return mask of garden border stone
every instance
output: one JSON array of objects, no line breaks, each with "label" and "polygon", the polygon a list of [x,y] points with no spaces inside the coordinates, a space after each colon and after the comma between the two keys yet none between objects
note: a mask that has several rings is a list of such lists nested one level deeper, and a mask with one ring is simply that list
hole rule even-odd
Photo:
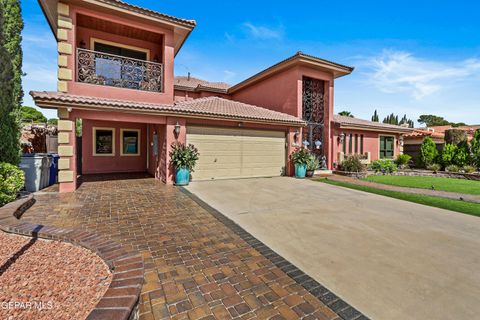
[{"label": "garden border stone", "polygon": [[[61,228],[19,221],[22,214],[35,203],[34,194],[23,194],[19,199],[0,208],[0,230],[9,233],[45,239],[65,242],[88,249],[98,255],[107,265],[112,273],[113,279],[105,294],[90,313],[86,320],[114,319],[119,320],[133,320],[139,318],[138,303],[144,280],[144,260],[142,254],[128,252],[119,244],[96,233],[77,229]],[[130,275],[134,271],[135,276]]]}]

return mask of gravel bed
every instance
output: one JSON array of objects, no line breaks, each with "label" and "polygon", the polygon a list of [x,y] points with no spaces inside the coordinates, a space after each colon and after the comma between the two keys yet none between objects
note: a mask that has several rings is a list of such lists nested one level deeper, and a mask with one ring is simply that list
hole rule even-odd
[{"label": "gravel bed", "polygon": [[37,320],[70,319],[85,319],[107,290],[112,280],[111,272],[101,258],[89,250],[66,243],[32,238],[0,232],[0,319],[33,319]]}]

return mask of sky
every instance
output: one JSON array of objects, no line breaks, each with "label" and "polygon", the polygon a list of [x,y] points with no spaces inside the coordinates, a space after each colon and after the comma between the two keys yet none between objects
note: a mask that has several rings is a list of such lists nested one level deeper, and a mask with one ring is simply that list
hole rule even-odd
[{"label": "sky", "polygon": [[[370,119],[376,108],[381,119],[392,112],[416,120],[420,114],[436,114],[454,122],[480,124],[480,4],[475,1],[409,1],[357,1],[353,0],[333,1],[258,1],[192,1],[161,0],[157,1],[127,0],[131,3],[178,17],[196,20],[197,25],[175,59],[175,75],[184,75],[190,72],[192,76],[211,81],[222,81],[235,84],[299,51],[356,68],[352,74],[337,79],[335,83],[335,112],[349,111],[358,118]],[[56,90],[56,42],[36,0],[23,0],[22,5],[25,27],[23,34],[24,64],[24,90]],[[26,93],[23,105],[33,106],[33,100]],[[55,110],[41,110],[49,117],[56,117]]]}]

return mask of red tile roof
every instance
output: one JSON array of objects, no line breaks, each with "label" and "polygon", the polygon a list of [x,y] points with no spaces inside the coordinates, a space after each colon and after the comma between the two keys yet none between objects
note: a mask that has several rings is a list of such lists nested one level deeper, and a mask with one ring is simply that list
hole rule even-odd
[{"label": "red tile roof", "polygon": [[361,119],[346,116],[342,116],[335,114],[333,117],[333,121],[341,126],[348,127],[352,127],[365,128],[374,129],[380,131],[390,131],[408,133],[412,132],[413,129],[406,127],[396,125],[388,124]]},{"label": "red tile roof", "polygon": [[131,4],[121,0],[97,0],[97,1],[110,4],[120,8],[126,9],[130,11],[136,12],[157,18],[160,18],[168,21],[185,25],[186,26],[193,27],[197,26],[195,20],[184,19],[176,17],[162,13],[149,9]]},{"label": "red tile roof", "polygon": [[227,89],[231,86],[229,84],[222,82],[211,82],[204,80],[192,77],[186,76],[175,76],[174,83],[175,89],[181,90],[196,91],[211,91],[218,92],[227,93]]},{"label": "red tile roof", "polygon": [[436,132],[431,130],[423,129],[414,129],[412,132],[406,135],[407,138],[423,138],[429,136],[433,138],[437,138],[442,139],[444,138],[444,133],[442,132]]},{"label": "red tile roof", "polygon": [[30,93],[38,107],[55,108],[68,106],[74,108],[83,108],[93,110],[106,110],[115,111],[119,110],[138,111],[161,115],[167,115],[192,116],[201,118],[224,119],[243,121],[285,124],[296,126],[304,126],[305,122],[293,116],[267,109],[239,102],[216,97],[210,97],[192,100],[171,105],[148,103],[102,98],[73,95],[55,92],[37,92],[31,91]]}]

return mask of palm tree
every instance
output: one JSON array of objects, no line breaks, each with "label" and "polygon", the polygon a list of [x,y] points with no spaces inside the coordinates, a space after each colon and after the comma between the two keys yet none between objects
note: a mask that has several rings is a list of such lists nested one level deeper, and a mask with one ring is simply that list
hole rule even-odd
[{"label": "palm tree", "polygon": [[354,118],[353,114],[349,111],[343,111],[339,112],[339,114],[340,116],[344,116]]}]

